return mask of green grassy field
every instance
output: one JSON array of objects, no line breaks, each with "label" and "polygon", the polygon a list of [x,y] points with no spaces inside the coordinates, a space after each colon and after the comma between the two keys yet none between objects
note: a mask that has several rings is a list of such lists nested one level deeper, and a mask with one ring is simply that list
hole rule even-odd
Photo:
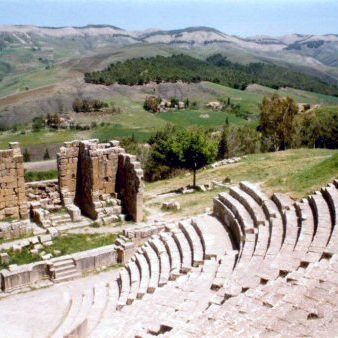
[{"label": "green grassy field", "polygon": [[[140,141],[145,141],[159,129],[164,127],[168,122],[180,127],[186,128],[190,126],[195,125],[206,128],[211,128],[221,126],[228,116],[230,124],[241,124],[249,122],[238,116],[227,112],[209,110],[205,108],[207,102],[221,99],[226,100],[230,99],[233,104],[239,105],[241,112],[250,112],[254,121],[248,123],[254,127],[258,124],[259,104],[265,95],[270,95],[275,92],[294,97],[298,102],[321,103],[321,109],[328,109],[332,112],[338,110],[338,98],[287,88],[276,91],[270,88],[256,85],[249,86],[247,90],[243,91],[208,82],[189,85],[185,84],[167,85],[161,89],[162,97],[169,99],[177,88],[183,97],[189,97],[190,102],[197,101],[199,109],[178,111],[172,110],[156,114],[149,113],[143,109],[143,102],[145,98],[153,90],[146,87],[131,87],[123,86],[114,91],[108,102],[121,109],[121,114],[101,116],[90,114],[81,118],[82,122],[89,125],[94,121],[99,125],[95,128],[87,131],[69,130],[63,130],[56,132],[45,130],[36,133],[4,132],[0,134],[0,148],[7,147],[8,142],[17,141],[24,147],[35,144],[54,144],[75,139],[98,138],[103,141],[115,138],[119,138],[134,135]],[[40,70],[31,72],[25,84],[30,87],[34,81],[35,84],[60,75],[56,70]],[[136,53],[141,51],[136,48],[130,48]],[[51,72],[50,76],[45,77],[45,72]],[[18,90],[17,84],[12,85]],[[99,124],[105,122],[104,127]],[[76,113],[73,117],[77,119]]]},{"label": "green grassy field", "polygon": [[277,90],[259,85],[255,84],[247,88],[246,92],[250,92],[258,95],[261,97],[271,95],[274,93],[277,93],[282,96],[289,96],[295,99],[299,103],[321,104],[322,105],[338,105],[338,97],[330,96],[325,95],[313,92],[305,91],[299,89],[289,88],[281,88]]},{"label": "green grassy field", "polygon": [[[284,192],[294,198],[301,198],[318,189],[337,178],[338,178],[338,150],[316,149],[296,149],[281,152],[256,154],[247,156],[246,158],[235,164],[213,169],[205,169],[198,172],[197,179],[197,183],[202,184],[209,183],[214,180],[221,182],[226,178],[230,178],[231,184],[235,184],[243,180],[260,183],[265,191],[269,194],[276,192]],[[181,204],[181,211],[175,212],[174,216],[179,218],[204,212],[205,208],[212,208],[212,199],[216,196],[218,192],[226,190],[225,188],[219,188],[203,193],[199,192],[191,194],[179,195],[174,198]],[[183,174],[183,175],[170,179],[146,184],[145,204],[149,207],[156,207],[160,208],[160,204],[155,196],[169,192],[192,183],[192,175]]]},{"label": "green grassy field", "polygon": [[178,127],[185,128],[190,126],[195,125],[206,128],[210,128],[219,126],[223,124],[228,117],[229,122],[233,124],[237,124],[246,123],[245,120],[233,114],[221,111],[205,110],[182,110],[180,111],[169,111],[160,113],[159,116],[160,118],[177,126]]},{"label": "green grassy field", "polygon": [[[45,253],[51,253],[55,257],[59,256],[92,249],[103,246],[114,244],[116,240],[118,234],[64,234],[59,237],[53,240],[53,245],[44,248]],[[35,262],[41,260],[40,256],[35,254],[30,253],[29,248],[24,248],[19,252],[15,252],[11,249],[6,251],[10,255],[10,260],[9,264],[16,264],[20,265]],[[8,267],[8,264],[0,264],[0,269]]]},{"label": "green grassy field", "polygon": [[[338,176],[338,150],[318,149],[294,149],[285,151],[270,153],[264,153],[249,155],[236,164],[229,165],[218,168],[201,170],[197,176],[198,182],[203,183],[213,180],[222,180],[228,176],[234,184],[242,180],[248,180],[254,182],[260,182],[264,187],[270,191],[281,191],[288,192],[293,196],[297,198],[302,197],[312,191],[321,187],[322,185]],[[152,193],[165,192],[168,188],[173,189],[191,183],[192,179],[191,175],[183,175],[173,179],[154,182],[146,185],[146,190]]]}]

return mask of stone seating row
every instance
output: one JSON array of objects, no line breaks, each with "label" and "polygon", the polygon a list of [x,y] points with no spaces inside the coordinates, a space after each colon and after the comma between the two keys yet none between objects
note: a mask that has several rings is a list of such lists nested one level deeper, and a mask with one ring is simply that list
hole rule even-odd
[{"label": "stone seating row", "polygon": [[[87,302],[80,305],[81,316],[77,315],[77,321],[72,321],[67,317],[66,325],[62,325],[58,331],[68,332],[64,336],[71,336],[70,332],[76,332],[81,325],[85,325],[87,333],[91,333],[95,336],[99,336],[110,326],[108,313],[106,307],[110,310],[111,317],[118,318],[125,307],[138,302],[142,299],[142,303],[152,293],[156,292],[159,287],[164,288],[171,280],[174,284],[178,277],[190,272],[193,281],[193,269],[199,268],[203,275],[208,275],[208,284],[206,288],[207,292],[211,292],[210,287],[218,266],[218,259],[224,255],[226,251],[232,251],[233,247],[228,233],[220,222],[212,216],[203,215],[192,220],[186,220],[167,226],[165,231],[153,236],[141,247],[137,251],[121,271],[117,280],[112,282],[116,290],[112,292],[108,290],[106,285],[94,288],[91,305],[88,309]],[[109,293],[114,293],[114,304],[109,305]],[[212,268],[208,268],[209,264],[205,264],[205,259],[212,260]],[[96,295],[101,295],[101,299],[97,299]],[[204,301],[208,303],[208,297]],[[70,320],[71,324],[67,324]]]},{"label": "stone seating row", "polygon": [[[294,270],[302,264],[318,261],[325,249],[332,232],[334,221],[332,217],[336,217],[334,202],[337,198],[337,188],[333,185],[322,189],[322,193],[317,192],[300,202],[294,202],[284,194],[274,194],[271,200],[256,186],[247,182],[241,182],[239,187],[231,188],[229,194],[221,192],[215,202],[214,213],[231,231],[239,249],[239,254],[233,270],[223,281],[222,287],[217,279],[213,287],[220,289],[214,299],[216,303],[222,302],[227,298],[238,294],[263,282],[273,280]],[[238,237],[239,227],[243,237]],[[262,219],[264,213],[266,220]]]},{"label": "stone seating row", "polygon": [[336,254],[329,258],[323,258],[318,262],[311,263],[305,268],[299,268],[296,273],[285,278],[279,277],[267,284],[261,284],[255,288],[231,298],[222,304],[213,304],[199,315],[189,322],[179,324],[166,336],[171,337],[194,337],[198,336],[215,337],[233,336],[250,337],[274,337],[278,336],[287,337],[334,337],[337,333],[336,317],[338,313],[338,299],[337,295],[338,287],[338,255]]},{"label": "stone seating row", "polygon": [[[239,186],[231,188],[229,193],[221,193],[214,201],[214,215],[203,215],[174,224],[167,225],[164,231],[151,237],[134,255],[121,271],[117,280],[111,282],[111,287],[101,286],[104,290],[95,291],[93,298],[100,294],[104,301],[93,300],[89,310],[86,302],[81,302],[77,311],[71,310],[69,316],[79,318],[75,321],[66,317],[71,333],[84,323],[89,337],[142,337],[161,335],[170,337],[223,336],[273,336],[280,334],[287,336],[313,336],[313,332],[331,335],[335,328],[334,317],[328,313],[337,314],[335,294],[338,289],[338,229],[337,225],[338,205],[338,184],[336,181],[297,203],[284,194],[275,194],[270,198],[260,190],[258,186],[242,181]],[[333,297],[327,297],[322,303],[318,298],[325,290]],[[84,303],[86,310],[81,310]],[[82,314],[76,316],[71,312]]]}]

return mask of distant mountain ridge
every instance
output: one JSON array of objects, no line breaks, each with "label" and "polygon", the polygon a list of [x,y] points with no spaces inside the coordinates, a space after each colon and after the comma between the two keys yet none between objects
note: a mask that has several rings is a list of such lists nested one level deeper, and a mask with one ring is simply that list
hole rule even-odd
[{"label": "distant mountain ridge", "polygon": [[312,35],[293,34],[276,37],[264,35],[263,36],[241,37],[224,33],[214,28],[210,27],[201,26],[170,30],[153,29],[142,31],[132,32],[116,26],[105,24],[89,24],[85,26],[70,26],[56,27],[25,25],[0,25],[0,34],[6,33],[11,34],[34,34],[55,36],[57,31],[57,36],[62,37],[66,37],[70,35],[81,35],[86,34],[91,35],[113,35],[117,32],[121,33],[132,38],[137,38],[146,42],[169,43],[162,37],[169,36],[171,43],[182,41],[182,37],[186,36],[191,43],[202,44],[214,41],[209,37],[216,37],[220,40],[237,43],[241,43],[250,42],[260,44],[260,43],[269,44],[278,44],[286,46],[296,43],[306,43],[311,41],[338,42],[338,34]]},{"label": "distant mountain ridge", "polygon": [[181,29],[169,30],[153,29],[133,32],[111,25],[101,25],[89,25],[82,27],[41,27],[25,25],[0,26],[0,50],[13,47],[29,47],[56,51],[66,45],[68,49],[79,50],[79,56],[90,49],[94,53],[97,48],[120,47],[136,44],[158,44],[167,45],[173,48],[197,49],[202,51],[202,55],[208,55],[210,50],[219,52],[237,62],[266,62],[284,66],[295,67],[297,71],[302,71],[319,77],[324,80],[338,85],[338,34],[314,35],[293,34],[277,37],[264,36],[241,37],[224,33],[214,28],[208,27],[190,27]]}]

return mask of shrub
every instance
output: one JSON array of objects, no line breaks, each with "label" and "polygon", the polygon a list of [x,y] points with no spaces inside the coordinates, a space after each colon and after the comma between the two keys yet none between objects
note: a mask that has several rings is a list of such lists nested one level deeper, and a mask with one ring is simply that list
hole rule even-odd
[{"label": "shrub", "polygon": [[146,97],[146,98],[143,105],[144,109],[151,112],[155,113],[159,111],[159,104],[161,103],[161,99],[160,97],[150,96],[148,97]]},{"label": "shrub", "polygon": [[26,147],[23,153],[23,158],[24,162],[30,162],[30,154],[27,148]]},{"label": "shrub", "polygon": [[50,155],[48,149],[49,148],[46,148],[43,158],[45,160],[49,160],[50,159]]},{"label": "shrub", "polygon": [[44,118],[40,117],[36,117],[33,119],[32,128],[34,132],[37,132],[41,130],[41,129],[45,128],[45,122]]},{"label": "shrub", "polygon": [[26,171],[24,175],[25,177],[25,181],[28,182],[32,182],[44,180],[55,179],[58,177],[58,173],[57,170],[53,169],[52,170],[44,171],[33,171],[35,172],[30,171]]}]

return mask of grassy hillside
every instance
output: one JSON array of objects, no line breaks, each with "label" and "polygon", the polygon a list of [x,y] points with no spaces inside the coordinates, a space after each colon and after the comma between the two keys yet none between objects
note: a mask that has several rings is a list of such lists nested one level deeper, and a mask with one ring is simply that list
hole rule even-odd
[{"label": "grassy hillside", "polygon": [[[266,87],[255,85],[249,86],[247,90],[243,91],[208,82],[204,82],[197,84],[186,84],[180,83],[130,87],[114,85],[103,97],[106,101],[121,109],[121,113],[114,115],[105,115],[92,113],[84,114],[71,113],[71,116],[79,123],[90,125],[94,121],[98,124],[97,128],[86,131],[69,130],[53,131],[44,130],[36,133],[10,132],[0,133],[0,147],[7,147],[8,142],[19,141],[25,147],[34,144],[49,144],[60,143],[74,139],[82,139],[90,137],[96,137],[103,140],[134,135],[139,141],[145,141],[157,130],[164,127],[168,122],[180,127],[185,127],[196,125],[207,128],[217,127],[223,124],[227,116],[231,124],[252,123],[232,113],[219,111],[213,111],[205,107],[206,103],[213,100],[230,98],[232,103],[240,106],[240,110],[244,112],[250,112],[255,124],[258,118],[259,110],[258,104],[262,101],[263,97],[276,91]],[[153,114],[143,109],[143,101],[147,95],[158,95],[168,99],[172,96],[177,96],[182,99],[188,97],[190,101],[196,101],[198,105],[198,110],[167,111],[157,114]],[[323,106],[319,109],[325,109],[333,112],[338,110],[338,98],[319,94],[286,88],[277,91],[281,95],[289,95],[293,97],[299,102],[319,103]],[[100,87],[98,92],[93,92],[93,96],[99,97]],[[94,85],[87,85],[93,87],[98,88]],[[101,126],[102,121],[105,125]]]},{"label": "grassy hillside", "polygon": [[[208,183],[214,180],[221,181],[226,177],[230,178],[233,184],[237,183],[243,180],[260,183],[265,191],[271,194],[274,192],[284,192],[294,198],[301,198],[318,189],[338,177],[338,150],[314,149],[298,149],[281,152],[257,154],[248,156],[238,163],[214,169],[206,169],[199,172],[197,178],[199,184]],[[181,203],[182,211],[175,214],[178,218],[203,212],[205,208],[212,206],[212,199],[218,192],[226,190],[224,188],[220,188],[215,190],[204,193],[197,193],[178,196],[174,198]],[[172,179],[154,182],[146,185],[146,205],[153,207],[161,207],[155,196],[168,192],[186,185],[191,184],[192,179],[191,175],[183,175]]]},{"label": "grassy hillside", "polygon": [[245,88],[251,83],[257,83],[274,88],[279,88],[287,86],[300,89],[338,96],[338,87],[329,84],[314,77],[303,74],[284,67],[263,63],[252,63],[245,65],[232,62],[220,54],[211,55],[205,60],[200,60],[187,55],[180,54],[168,57],[158,56],[150,58],[137,58],[112,64],[104,70],[85,74],[85,81],[89,83],[110,85],[115,83],[132,85],[139,84],[148,83],[152,81],[161,82],[175,82],[179,80],[186,82],[193,82],[208,81],[221,84],[235,88]]}]

